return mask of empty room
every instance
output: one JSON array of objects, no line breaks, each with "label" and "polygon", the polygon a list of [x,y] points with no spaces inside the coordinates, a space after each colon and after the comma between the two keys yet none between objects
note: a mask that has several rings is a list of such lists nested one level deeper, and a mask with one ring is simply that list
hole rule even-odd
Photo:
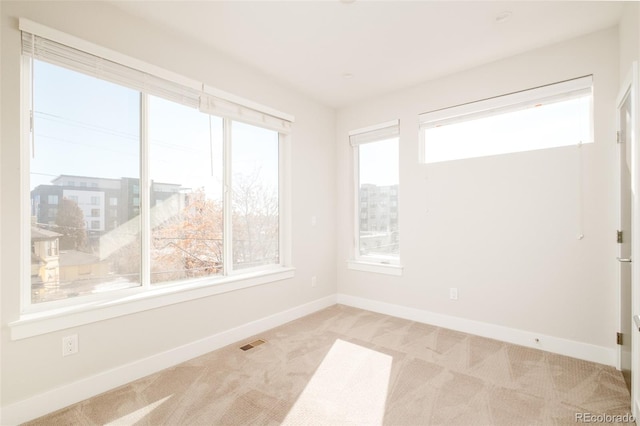
[{"label": "empty room", "polygon": [[220,1],[0,1],[0,424],[341,425],[504,425],[605,423],[635,424],[640,407],[640,269],[633,255],[640,250],[640,126],[640,4],[632,1]]}]

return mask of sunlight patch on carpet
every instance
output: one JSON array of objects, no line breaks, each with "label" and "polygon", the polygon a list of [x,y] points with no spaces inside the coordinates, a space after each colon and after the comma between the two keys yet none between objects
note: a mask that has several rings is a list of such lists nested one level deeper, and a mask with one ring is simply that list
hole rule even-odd
[{"label": "sunlight patch on carpet", "polygon": [[159,406],[172,397],[174,395],[170,395],[166,397],[130,413],[117,419],[105,424],[105,426],[110,426],[131,425],[137,423]]},{"label": "sunlight patch on carpet", "polygon": [[303,391],[283,422],[284,425],[317,424],[355,424],[382,425],[383,421],[391,368],[393,358],[388,355],[338,339],[333,345]]}]

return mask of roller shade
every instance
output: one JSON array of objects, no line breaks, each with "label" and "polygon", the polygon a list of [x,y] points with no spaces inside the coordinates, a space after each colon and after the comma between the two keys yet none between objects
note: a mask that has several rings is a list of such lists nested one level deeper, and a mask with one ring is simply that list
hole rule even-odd
[{"label": "roller shade", "polygon": [[66,68],[142,92],[167,99],[194,108],[198,108],[199,104],[200,91],[109,60],[68,46],[31,33],[22,31],[22,50],[23,54],[38,60]]},{"label": "roller shade", "polygon": [[399,120],[392,121],[356,130],[349,132],[349,138],[351,146],[357,146],[361,144],[375,142],[393,138],[399,136]]},{"label": "roller shade", "polygon": [[26,19],[20,19],[19,27],[22,32],[22,51],[23,55],[69,69],[139,91],[143,93],[159,97],[197,109],[203,112],[252,124],[285,133],[291,132],[292,123],[296,120],[293,116],[192,80],[163,69],[41,25]]}]

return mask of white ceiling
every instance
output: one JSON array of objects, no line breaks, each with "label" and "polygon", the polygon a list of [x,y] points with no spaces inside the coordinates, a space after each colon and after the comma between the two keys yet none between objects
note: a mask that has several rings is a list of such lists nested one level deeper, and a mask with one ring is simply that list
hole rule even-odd
[{"label": "white ceiling", "polygon": [[[622,13],[623,3],[615,1],[536,1],[496,2],[474,1],[467,2],[445,1],[374,1],[360,0],[350,3],[333,0],[318,1],[166,1],[120,1],[113,3],[124,11],[196,39],[266,73],[329,106],[340,107],[368,98],[529,50],[616,25]],[[495,19],[504,11],[512,12],[511,18],[501,23]]]}]

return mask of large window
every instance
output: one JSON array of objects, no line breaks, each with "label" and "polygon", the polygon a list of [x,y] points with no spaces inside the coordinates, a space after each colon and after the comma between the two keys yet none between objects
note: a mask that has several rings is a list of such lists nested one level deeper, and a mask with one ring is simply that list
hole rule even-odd
[{"label": "large window", "polygon": [[151,291],[159,287],[214,284],[233,274],[271,272],[287,264],[282,253],[281,229],[283,210],[281,153],[286,142],[290,119],[249,105],[238,104],[201,85],[181,85],[23,31],[25,115],[32,118],[26,131],[24,149],[28,150],[29,192],[24,194],[30,206],[25,212],[24,223],[30,225],[30,243],[26,249],[24,267],[30,278],[24,285],[26,307],[59,306],[110,294]]},{"label": "large window", "polygon": [[356,220],[355,227],[356,235],[355,259],[384,264],[399,264],[399,232],[397,211],[398,207],[399,165],[399,123],[396,121],[369,128],[350,132],[350,141],[354,150],[354,164],[356,185],[355,216]]},{"label": "large window", "polygon": [[593,142],[592,129],[592,77],[589,76],[511,94],[422,114],[420,120],[422,162],[431,163],[574,145]]}]

